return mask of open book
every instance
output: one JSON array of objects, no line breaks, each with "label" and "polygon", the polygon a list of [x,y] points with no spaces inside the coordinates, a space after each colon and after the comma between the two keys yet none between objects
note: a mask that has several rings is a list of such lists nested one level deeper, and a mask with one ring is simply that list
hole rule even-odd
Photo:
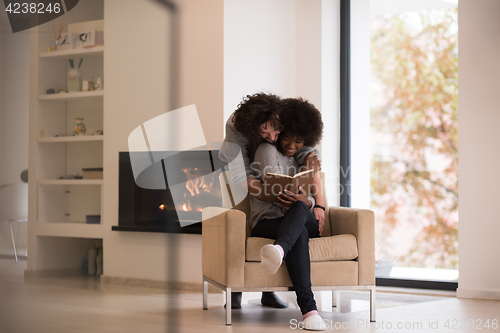
[{"label": "open book", "polygon": [[280,202],[277,198],[285,189],[293,193],[298,194],[300,185],[308,197],[310,195],[313,188],[314,170],[307,170],[296,174],[293,176],[271,173],[266,174],[263,179],[263,186],[264,190],[260,199],[271,202]]}]

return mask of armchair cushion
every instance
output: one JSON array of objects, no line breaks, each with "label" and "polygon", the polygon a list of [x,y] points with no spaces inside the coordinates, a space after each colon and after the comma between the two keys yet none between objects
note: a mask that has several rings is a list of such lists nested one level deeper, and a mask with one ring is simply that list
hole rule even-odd
[{"label": "armchair cushion", "polygon": [[[328,261],[326,262],[311,262],[311,282],[314,287],[322,286],[345,286],[358,285],[358,261]],[[284,262],[275,275],[271,275],[262,269],[259,262],[245,262],[244,284],[246,288],[281,287],[293,287]]]},{"label": "armchair cushion", "polygon": [[[346,260],[355,260],[358,256],[358,249],[355,236],[351,234],[345,234],[341,235],[315,238],[309,240],[309,250],[311,262],[333,261]],[[260,249],[267,244],[273,244],[274,240],[265,238],[255,237],[249,237],[246,241],[246,261],[261,262]]]}]

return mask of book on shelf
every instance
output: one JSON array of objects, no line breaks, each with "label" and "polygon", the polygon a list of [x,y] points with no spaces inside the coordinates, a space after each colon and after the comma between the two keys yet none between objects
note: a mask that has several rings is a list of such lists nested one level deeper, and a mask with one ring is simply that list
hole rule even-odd
[{"label": "book on shelf", "polygon": [[285,189],[295,194],[299,194],[299,185],[304,190],[307,196],[309,196],[313,190],[314,170],[308,170],[306,171],[300,172],[292,176],[274,173],[267,173],[263,179],[263,192],[261,196],[261,200],[279,203],[278,197],[282,191],[283,193]]},{"label": "book on shelf", "polygon": [[103,168],[82,168],[83,174],[83,179],[103,179]]}]

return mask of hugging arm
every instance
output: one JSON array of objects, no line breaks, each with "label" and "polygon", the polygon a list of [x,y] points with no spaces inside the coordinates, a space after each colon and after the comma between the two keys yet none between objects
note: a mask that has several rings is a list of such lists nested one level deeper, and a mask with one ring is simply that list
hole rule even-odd
[{"label": "hugging arm", "polygon": [[247,179],[248,194],[249,192],[250,194],[258,199],[261,199],[261,195],[263,191],[263,185],[261,181],[256,178],[252,177],[251,177]]},{"label": "hugging arm", "polygon": [[279,170],[279,163],[276,154],[276,150],[272,144],[266,143],[262,143],[258,148],[255,154],[254,161],[251,165],[251,168],[255,176],[255,178],[262,182],[263,178],[267,173],[271,172],[275,172]]},{"label": "hugging arm", "polygon": [[241,187],[243,190],[247,190],[250,194],[259,198],[262,191],[261,183],[255,178],[254,172],[250,166],[250,159],[248,149],[249,141],[241,133],[237,132],[230,122],[232,118],[230,118],[226,125],[226,137],[219,150],[219,157],[223,162],[228,163],[229,171],[231,171],[231,183]]},{"label": "hugging arm", "polygon": [[295,156],[297,163],[307,170],[314,169],[318,173],[321,169],[321,162],[319,159],[319,152],[317,149],[307,146],[303,146],[296,154]]}]

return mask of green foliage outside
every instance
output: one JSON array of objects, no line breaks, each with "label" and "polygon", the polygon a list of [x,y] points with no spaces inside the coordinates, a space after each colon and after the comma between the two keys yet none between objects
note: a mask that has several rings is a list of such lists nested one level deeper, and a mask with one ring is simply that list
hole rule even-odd
[{"label": "green foliage outside", "polygon": [[432,10],[415,13],[405,13],[374,18],[371,22],[371,97],[372,175],[371,185],[372,209],[376,211],[377,259],[396,260],[398,266],[458,269],[458,34],[456,10]]}]

